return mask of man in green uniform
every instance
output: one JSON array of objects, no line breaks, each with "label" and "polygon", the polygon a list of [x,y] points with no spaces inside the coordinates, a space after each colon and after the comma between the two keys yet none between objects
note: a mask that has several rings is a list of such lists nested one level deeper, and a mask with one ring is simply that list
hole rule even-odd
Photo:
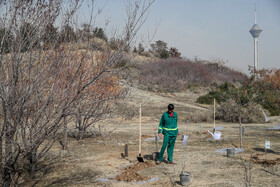
[{"label": "man in green uniform", "polygon": [[160,121],[158,133],[160,137],[161,132],[164,136],[163,143],[159,156],[158,161],[155,163],[160,164],[163,158],[164,153],[167,146],[168,162],[168,164],[175,164],[173,161],[173,153],[174,147],[178,132],[177,122],[178,120],[177,113],[172,111],[174,110],[174,104],[169,104],[168,107],[168,111],[163,114]]}]

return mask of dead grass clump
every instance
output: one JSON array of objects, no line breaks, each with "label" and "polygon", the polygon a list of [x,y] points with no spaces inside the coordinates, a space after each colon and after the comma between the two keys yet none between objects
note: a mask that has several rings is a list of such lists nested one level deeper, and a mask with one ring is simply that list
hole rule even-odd
[{"label": "dead grass clump", "polygon": [[265,155],[261,154],[255,154],[257,155],[252,155],[250,158],[251,161],[255,163],[260,164],[264,166],[274,166],[280,164],[280,158],[272,159],[264,159],[259,157],[263,157]]},{"label": "dead grass clump", "polygon": [[[230,99],[220,105],[217,109],[216,119],[221,120],[228,122],[238,122],[239,120],[239,110],[238,106],[235,102],[234,100]],[[262,108],[261,106],[257,104],[258,105],[252,105],[245,108],[241,108],[241,115],[242,123],[261,123],[265,120],[262,112]]]},{"label": "dead grass clump", "polygon": [[193,113],[192,114],[190,117],[191,121],[195,123],[204,122],[213,122],[213,114],[211,113],[214,113],[209,110],[203,111],[197,110],[199,111],[196,111]]},{"label": "dead grass clump", "polygon": [[67,132],[68,137],[72,138],[79,139],[82,137],[83,138],[94,138],[102,136],[102,132],[98,131],[99,130],[85,131],[80,131],[77,129],[72,129]]},{"label": "dead grass clump", "polygon": [[140,54],[141,56],[150,57],[154,57],[156,56],[152,53],[147,51],[145,51]]}]

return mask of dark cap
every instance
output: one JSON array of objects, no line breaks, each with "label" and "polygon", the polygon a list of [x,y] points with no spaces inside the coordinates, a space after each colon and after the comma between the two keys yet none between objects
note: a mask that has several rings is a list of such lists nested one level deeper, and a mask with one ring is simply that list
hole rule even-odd
[{"label": "dark cap", "polygon": [[174,105],[173,104],[169,104],[168,106],[168,110],[173,110],[174,109]]}]

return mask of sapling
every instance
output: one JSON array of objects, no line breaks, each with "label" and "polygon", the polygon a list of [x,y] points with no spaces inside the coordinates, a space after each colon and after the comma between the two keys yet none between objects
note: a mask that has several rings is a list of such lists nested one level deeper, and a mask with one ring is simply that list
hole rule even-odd
[{"label": "sapling", "polygon": [[183,157],[184,160],[182,165],[182,169],[181,174],[183,174],[185,170],[186,166],[186,154],[187,150],[186,148],[184,155],[184,159]]},{"label": "sapling", "polygon": [[187,135],[183,135],[183,146],[185,147],[184,156],[183,161],[184,159],[182,166],[182,172],[181,173],[183,174],[185,170],[186,166],[187,151],[187,142],[188,136]]},{"label": "sapling", "polygon": [[238,112],[239,130],[240,144],[240,148],[244,147],[243,146],[242,133],[242,109],[251,107],[253,106],[253,102],[255,98],[255,95],[252,89],[251,88],[247,88],[241,87],[243,88],[236,89],[236,88],[231,90],[232,97],[236,104],[238,108]]}]

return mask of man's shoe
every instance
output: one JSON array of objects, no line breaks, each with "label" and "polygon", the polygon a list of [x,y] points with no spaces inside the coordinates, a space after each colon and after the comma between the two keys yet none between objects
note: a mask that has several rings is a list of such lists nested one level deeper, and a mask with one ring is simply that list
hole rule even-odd
[{"label": "man's shoe", "polygon": [[162,161],[156,161],[156,163],[158,166],[161,162]]},{"label": "man's shoe", "polygon": [[168,161],[168,164],[176,165],[177,164],[172,161]]}]

